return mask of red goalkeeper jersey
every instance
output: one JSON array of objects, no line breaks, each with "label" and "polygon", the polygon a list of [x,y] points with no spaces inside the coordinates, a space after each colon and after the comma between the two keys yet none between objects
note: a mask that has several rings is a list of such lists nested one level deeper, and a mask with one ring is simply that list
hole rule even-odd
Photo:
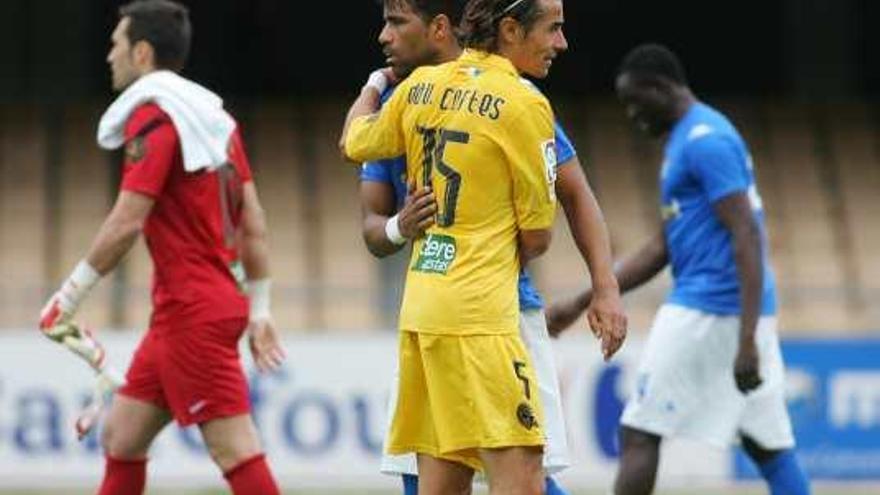
[{"label": "red goalkeeper jersey", "polygon": [[125,155],[121,189],[147,195],[156,200],[144,228],[144,237],[154,265],[152,288],[153,313],[150,327],[183,328],[210,321],[247,317],[248,301],[240,287],[244,274],[238,258],[236,233],[241,217],[244,184],[252,179],[250,167],[237,129],[230,140],[230,164],[212,171],[185,172],[178,135],[169,117],[156,104],[146,104],[136,109],[125,126]]}]

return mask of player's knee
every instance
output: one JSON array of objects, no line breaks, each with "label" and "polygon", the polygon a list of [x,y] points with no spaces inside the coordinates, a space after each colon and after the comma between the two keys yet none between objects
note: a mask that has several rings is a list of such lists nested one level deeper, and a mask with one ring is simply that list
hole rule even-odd
[{"label": "player's knee", "polygon": [[519,469],[506,469],[501,473],[494,473],[495,479],[490,479],[490,493],[495,494],[495,493],[509,495],[543,495],[545,492],[545,479],[542,468],[532,469],[530,465],[519,466]]},{"label": "player's knee", "polygon": [[148,444],[134,437],[122,428],[112,422],[108,421],[102,430],[101,435],[101,443],[104,453],[111,457],[119,459],[138,459],[146,457],[148,448]]},{"label": "player's knee", "polygon": [[107,423],[104,427],[101,432],[101,445],[104,452],[108,455],[115,457],[118,455],[115,451],[114,441],[116,440],[116,436],[114,427],[111,424]]}]

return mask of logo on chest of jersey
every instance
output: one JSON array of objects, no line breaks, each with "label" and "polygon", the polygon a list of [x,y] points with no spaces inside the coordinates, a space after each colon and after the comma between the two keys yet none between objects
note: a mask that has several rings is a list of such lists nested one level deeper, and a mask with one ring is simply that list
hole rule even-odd
[{"label": "logo on chest of jersey", "polygon": [[457,250],[455,238],[450,236],[437,234],[429,234],[422,244],[417,259],[410,270],[426,273],[446,274],[454,261],[457,253]]},{"label": "logo on chest of jersey", "polygon": [[665,221],[673,220],[681,215],[681,210],[680,205],[676,199],[671,199],[673,200],[669,203],[661,205],[660,211],[662,220]]}]

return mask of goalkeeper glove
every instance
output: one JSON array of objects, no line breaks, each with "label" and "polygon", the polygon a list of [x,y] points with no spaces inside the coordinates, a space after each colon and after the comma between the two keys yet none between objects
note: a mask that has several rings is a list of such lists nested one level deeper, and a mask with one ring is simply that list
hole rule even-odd
[{"label": "goalkeeper glove", "polygon": [[71,274],[44,306],[40,315],[40,329],[55,341],[59,339],[52,335],[54,327],[70,321],[82,302],[102,276],[84,259],[76,267]]}]

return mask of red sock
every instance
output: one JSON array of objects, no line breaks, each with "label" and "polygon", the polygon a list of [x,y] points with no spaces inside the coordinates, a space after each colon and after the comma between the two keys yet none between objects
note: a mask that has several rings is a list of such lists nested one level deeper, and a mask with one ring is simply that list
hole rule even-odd
[{"label": "red sock", "polygon": [[265,460],[265,454],[258,454],[240,463],[225,473],[224,476],[232,489],[233,495],[280,495],[280,492]]},{"label": "red sock", "polygon": [[130,460],[116,459],[108,455],[106,459],[105,475],[102,483],[97,495],[143,495],[146,479],[146,459],[138,459]]}]

